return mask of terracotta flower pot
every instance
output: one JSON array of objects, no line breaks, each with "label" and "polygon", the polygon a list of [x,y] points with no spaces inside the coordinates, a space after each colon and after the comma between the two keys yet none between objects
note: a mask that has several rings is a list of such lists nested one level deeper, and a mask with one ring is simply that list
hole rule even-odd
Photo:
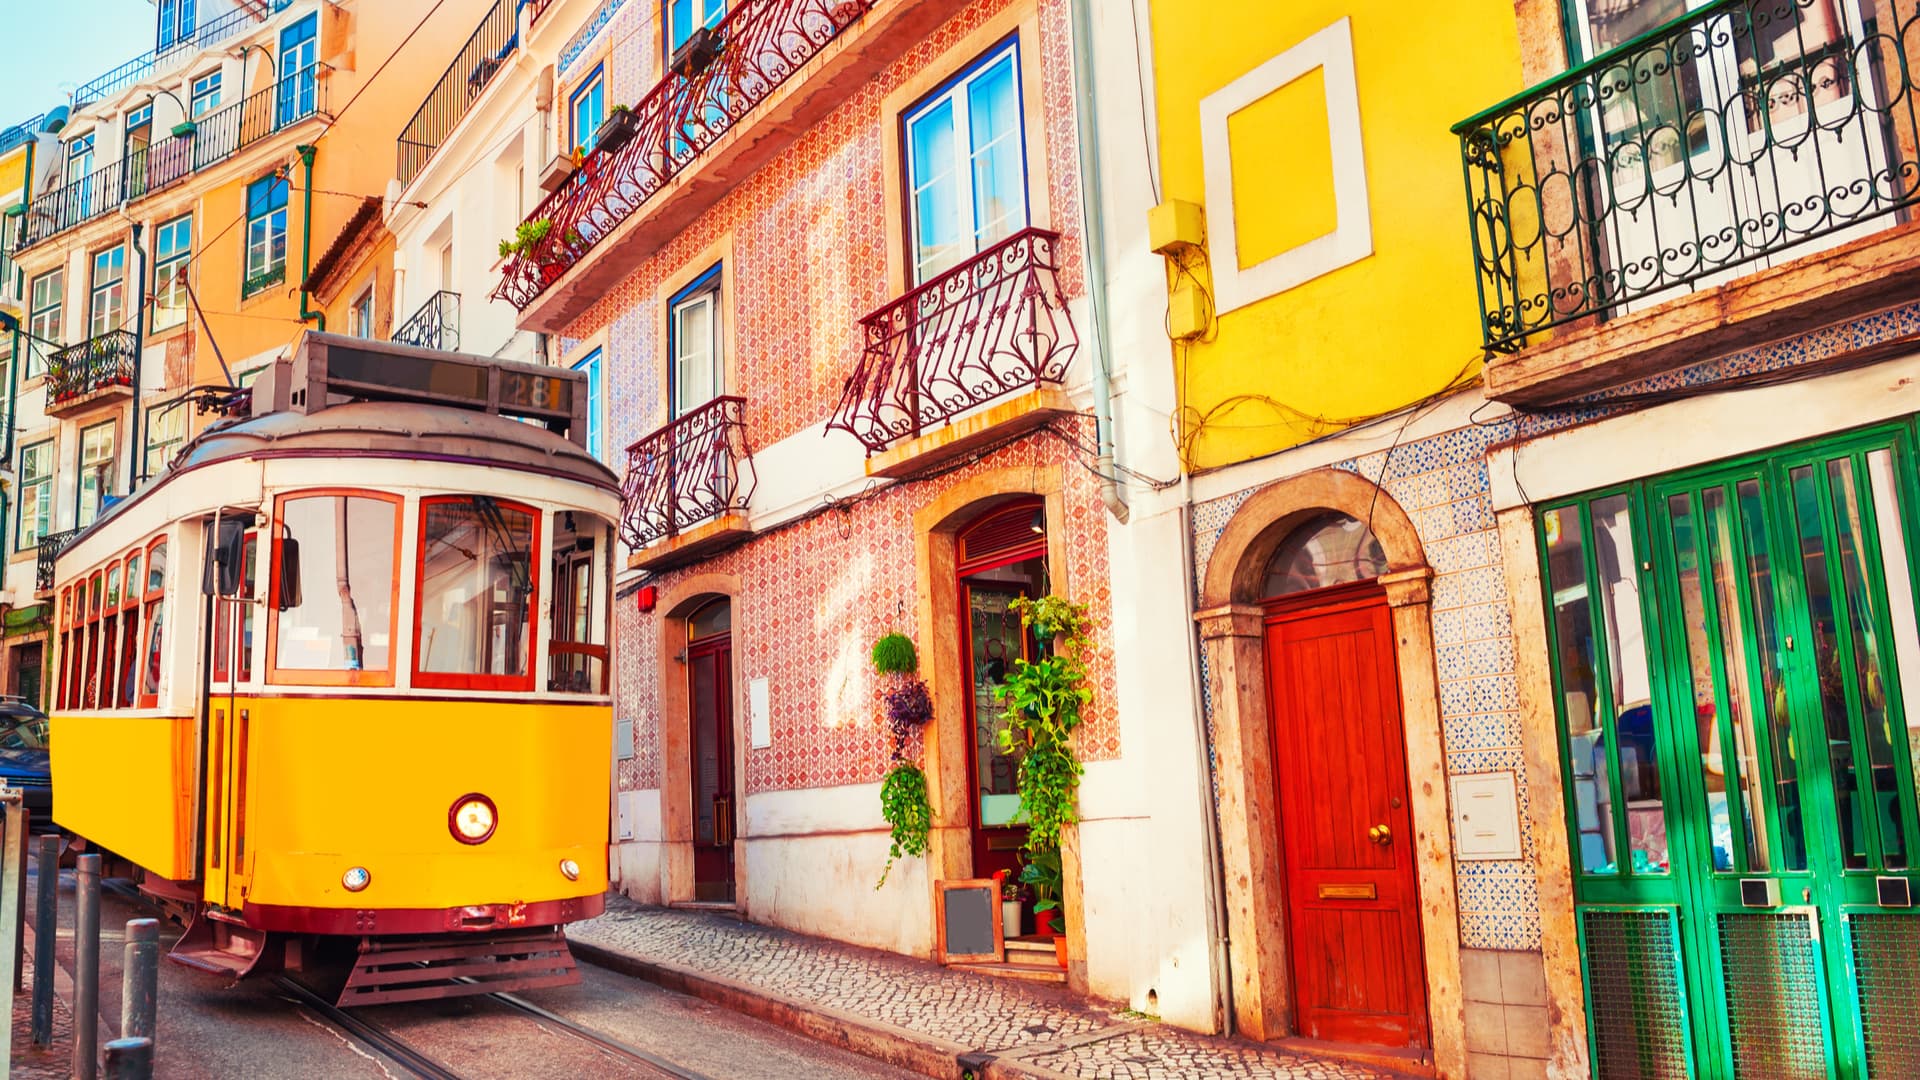
[{"label": "terracotta flower pot", "polygon": [[1035,934],[1042,936],[1048,936],[1055,933],[1055,924],[1058,910],[1050,909],[1045,911],[1037,911],[1034,916],[1035,928]]},{"label": "terracotta flower pot", "polygon": [[1055,936],[1053,940],[1057,962],[1062,970],[1068,969],[1068,952],[1066,936],[1062,933]]}]

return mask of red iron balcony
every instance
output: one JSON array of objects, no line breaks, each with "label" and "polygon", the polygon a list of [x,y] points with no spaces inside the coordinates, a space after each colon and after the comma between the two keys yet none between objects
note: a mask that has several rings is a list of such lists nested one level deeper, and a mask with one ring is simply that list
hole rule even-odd
[{"label": "red iron balcony", "polygon": [[722,138],[870,8],[873,0],[754,0],[734,6],[707,35],[680,51],[667,76],[625,114],[612,114],[618,141],[592,149],[578,169],[527,218],[527,225],[542,223],[539,239],[509,261],[494,295],[524,311],[570,268],[586,259],[596,246]]},{"label": "red iron balcony", "polygon": [[[904,439],[914,439],[984,405],[1017,392],[1059,388],[1079,344],[1058,277],[1058,233],[1029,227],[909,292],[863,319],[866,347],[826,427],[850,432],[873,455]],[[987,425],[995,435],[1013,433],[1003,422]],[[1026,409],[1020,415],[1036,424],[1048,418]]]},{"label": "red iron balcony", "polygon": [[621,537],[634,553],[630,564],[636,568],[665,569],[744,538],[748,533],[744,514],[757,481],[745,435],[744,398],[723,395],[678,418],[630,446],[622,493]]}]

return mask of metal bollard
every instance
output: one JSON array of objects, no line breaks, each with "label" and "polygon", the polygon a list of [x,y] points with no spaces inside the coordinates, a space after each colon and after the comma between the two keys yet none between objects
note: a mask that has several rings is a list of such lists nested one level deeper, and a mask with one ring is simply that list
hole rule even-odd
[{"label": "metal bollard", "polygon": [[158,968],[160,953],[158,919],[140,918],[127,921],[124,954],[122,1005],[120,1033],[123,1038],[155,1038]]},{"label": "metal bollard", "polygon": [[98,1073],[98,1005],[101,856],[95,853],[81,854],[77,859],[75,932],[72,1075],[80,1080],[96,1080]]},{"label": "metal bollard", "polygon": [[53,1022],[54,976],[58,930],[58,896],[60,839],[55,834],[40,837],[36,891],[35,977],[32,988],[32,1040],[35,1046],[47,1046],[51,1043]]},{"label": "metal bollard", "polygon": [[26,864],[30,831],[31,815],[23,806],[21,821],[21,839],[16,907],[15,939],[16,943],[13,984],[16,1000],[24,985],[24,947],[26,920]]},{"label": "metal bollard", "polygon": [[153,1041],[148,1037],[123,1037],[108,1042],[105,1047],[106,1068],[105,1073],[106,1080],[151,1080],[153,1073]]}]

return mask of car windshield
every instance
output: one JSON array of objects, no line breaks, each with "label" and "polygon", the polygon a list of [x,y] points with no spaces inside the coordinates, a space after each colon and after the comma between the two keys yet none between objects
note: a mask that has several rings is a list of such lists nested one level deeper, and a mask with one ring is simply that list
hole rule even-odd
[{"label": "car windshield", "polygon": [[0,749],[16,750],[21,749],[48,749],[49,722],[45,716],[31,717],[0,717]]}]

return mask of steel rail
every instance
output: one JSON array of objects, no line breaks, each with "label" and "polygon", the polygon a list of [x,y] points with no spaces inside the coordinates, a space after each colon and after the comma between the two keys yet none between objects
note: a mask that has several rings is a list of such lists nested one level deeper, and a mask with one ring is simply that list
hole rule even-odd
[{"label": "steel rail", "polygon": [[426,1080],[463,1080],[462,1076],[410,1046],[396,1036],[361,1018],[339,1008],[309,988],[285,975],[273,978],[273,983],[298,1003],[359,1040],[369,1048],[393,1061],[413,1074]]},{"label": "steel rail", "polygon": [[659,1056],[583,1026],[509,993],[496,992],[488,996],[502,1003],[555,1026],[572,1036],[613,1055],[626,1058],[659,1071],[678,1080],[712,1080],[703,1074],[687,1069]]}]

